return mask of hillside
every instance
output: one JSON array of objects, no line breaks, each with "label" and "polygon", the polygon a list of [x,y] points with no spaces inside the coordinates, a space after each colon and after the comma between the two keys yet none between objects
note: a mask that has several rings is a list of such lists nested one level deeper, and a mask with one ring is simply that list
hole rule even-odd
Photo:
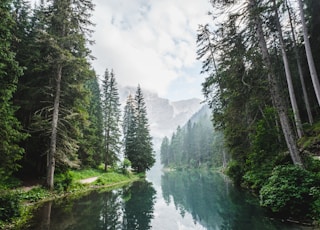
[{"label": "hillside", "polygon": [[[186,100],[176,101],[171,101],[167,99],[160,97],[155,93],[143,89],[143,93],[147,107],[147,110],[150,127],[151,135],[155,138],[161,138],[165,136],[170,136],[172,132],[174,132],[178,125],[183,126],[203,105],[200,104],[201,100],[195,98]],[[130,94],[134,95],[136,89],[133,87],[119,87],[119,92],[121,104],[125,104],[124,103],[127,97]]]}]

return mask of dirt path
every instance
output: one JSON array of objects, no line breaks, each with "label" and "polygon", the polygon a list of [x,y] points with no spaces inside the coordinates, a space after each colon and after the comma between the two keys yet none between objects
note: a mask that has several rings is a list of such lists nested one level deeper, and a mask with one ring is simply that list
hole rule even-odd
[{"label": "dirt path", "polygon": [[78,181],[82,184],[88,184],[93,182],[97,180],[99,178],[97,177],[90,177],[92,178],[88,178],[80,180]]}]

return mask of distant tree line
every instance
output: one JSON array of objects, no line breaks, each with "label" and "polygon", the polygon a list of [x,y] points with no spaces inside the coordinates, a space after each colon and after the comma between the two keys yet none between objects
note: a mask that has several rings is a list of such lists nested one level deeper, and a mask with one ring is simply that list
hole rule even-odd
[{"label": "distant tree line", "polygon": [[[33,177],[45,177],[47,187],[52,189],[54,185],[54,174],[64,172],[70,168],[98,167],[101,163],[105,163],[105,170],[117,162],[122,148],[121,115],[118,91],[114,72],[106,69],[101,89],[97,76],[90,63],[93,59],[88,44],[93,43],[90,39],[93,24],[90,19],[94,6],[91,0],[56,0],[42,1],[32,9],[27,0],[5,0],[0,2],[0,119],[0,184],[5,184],[5,181],[13,175],[20,177],[27,175]],[[142,93],[139,86],[135,107],[141,108],[134,115],[133,121],[139,127],[133,133],[136,139],[137,146],[135,154],[145,154],[137,160],[126,153],[126,157],[132,160],[132,167],[142,173],[153,165],[153,158],[152,147]],[[141,138],[147,142],[138,143]],[[142,164],[136,167],[137,161]]]},{"label": "distant tree line", "polygon": [[164,167],[177,168],[189,168],[212,167],[219,167],[225,164],[223,163],[225,155],[222,132],[214,130],[210,117],[209,111],[207,106],[205,106],[189,120],[186,125],[181,128],[180,125],[172,135],[171,138],[165,137],[162,142],[160,151],[161,161]]}]

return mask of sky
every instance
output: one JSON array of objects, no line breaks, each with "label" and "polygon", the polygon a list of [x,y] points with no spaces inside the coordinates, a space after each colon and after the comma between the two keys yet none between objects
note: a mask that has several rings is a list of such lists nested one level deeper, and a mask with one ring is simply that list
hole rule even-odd
[{"label": "sky", "polygon": [[92,0],[95,5],[92,20],[95,24],[93,38],[95,44],[91,47],[92,53],[96,58],[92,63],[101,80],[106,68],[113,69],[117,80],[118,84],[122,86],[132,86],[136,87],[139,84],[144,89],[150,90],[159,94],[159,96],[167,98],[173,101],[192,98],[203,98],[201,91],[201,84],[204,80],[205,76],[200,74],[201,68],[201,61],[196,59],[196,37],[198,25],[208,23],[211,19],[207,12],[211,10],[209,0]]},{"label": "sky", "polygon": [[[196,38],[198,26],[202,24],[211,23],[212,19],[207,13],[212,9],[208,0],[92,0],[96,7],[91,19],[94,24],[92,38],[96,42],[90,48],[95,59],[91,63],[101,80],[106,69],[113,69],[118,84],[122,86],[130,86],[137,87],[139,83],[142,88],[156,93],[160,96],[174,101],[193,98],[204,99],[200,89],[206,75],[200,74],[202,62],[196,59]],[[30,0],[32,4],[38,0]]]}]

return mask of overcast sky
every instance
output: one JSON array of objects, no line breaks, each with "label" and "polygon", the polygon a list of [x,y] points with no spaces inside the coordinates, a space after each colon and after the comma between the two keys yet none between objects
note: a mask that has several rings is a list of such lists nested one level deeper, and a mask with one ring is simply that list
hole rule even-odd
[{"label": "overcast sky", "polygon": [[[208,13],[211,9],[209,0],[92,0],[95,5],[92,20],[95,24],[93,38],[95,44],[91,47],[93,56],[96,58],[92,63],[101,80],[106,68],[114,70],[118,84],[124,86],[136,86],[140,84],[142,88],[150,90],[157,93],[161,96],[173,100],[177,100],[193,98],[203,98],[201,91],[201,84],[204,80],[205,76],[200,74],[201,68],[201,62],[196,59],[196,35],[199,24],[204,24],[212,21]],[[30,3],[39,2],[38,0],[30,0]]]},{"label": "overcast sky", "polygon": [[96,58],[93,62],[93,66],[100,77],[102,77],[106,68],[114,70],[118,84],[125,86],[136,86],[140,84],[142,88],[148,89],[158,93],[161,96],[174,100],[178,100],[196,97],[202,99],[201,86],[205,76],[200,75],[201,65],[200,61],[196,61],[196,36],[198,25],[211,21],[207,13],[210,9],[209,0],[92,0],[96,6],[92,20],[96,25],[94,29],[93,39],[95,40],[95,44],[92,48],[93,54]]}]

